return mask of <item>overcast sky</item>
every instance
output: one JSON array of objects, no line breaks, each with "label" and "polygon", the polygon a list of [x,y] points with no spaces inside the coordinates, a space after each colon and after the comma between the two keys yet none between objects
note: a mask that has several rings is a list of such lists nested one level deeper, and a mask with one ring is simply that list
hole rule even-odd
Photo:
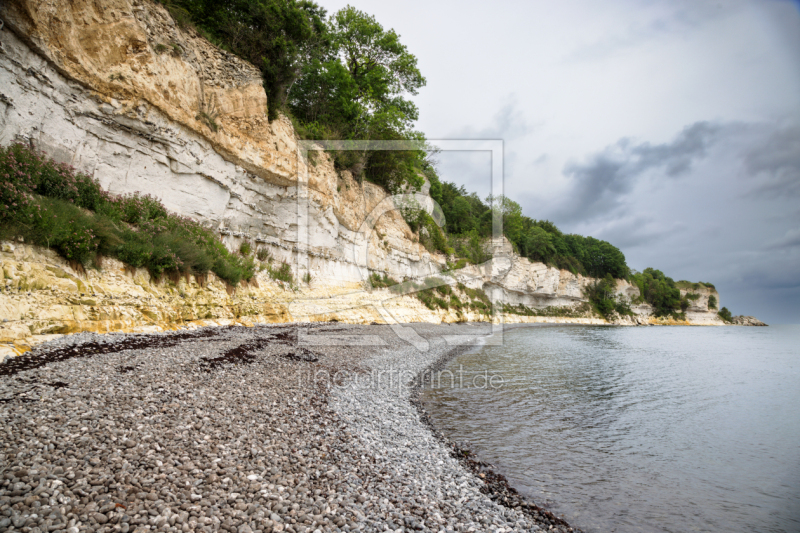
[{"label": "overcast sky", "polygon": [[[562,230],[606,239],[622,249],[632,269],[659,268],[672,278],[714,282],[721,294],[721,302],[735,314],[751,314],[771,323],[800,323],[800,2],[784,0],[732,1],[559,1],[517,2],[317,0],[331,12],[350,4],[375,16],[386,27],[394,28],[418,61],[428,83],[414,99],[420,109],[419,129],[432,139],[503,139],[505,148],[505,191],[530,217],[553,220]],[[446,153],[439,156],[440,176],[485,196],[490,190],[489,157],[485,154]]]}]

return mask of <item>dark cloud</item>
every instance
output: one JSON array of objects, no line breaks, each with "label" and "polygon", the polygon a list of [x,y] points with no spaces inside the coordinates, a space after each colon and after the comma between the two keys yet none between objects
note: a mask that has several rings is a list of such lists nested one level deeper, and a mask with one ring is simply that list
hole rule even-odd
[{"label": "dark cloud", "polygon": [[597,217],[616,210],[621,204],[623,196],[631,192],[635,185],[649,171],[661,170],[661,175],[676,177],[686,173],[695,161],[705,156],[708,148],[715,140],[720,127],[707,122],[699,122],[685,128],[671,143],[653,145],[649,143],[634,144],[629,138],[622,139],[599,154],[592,156],[584,163],[568,163],[563,173],[573,180],[573,192],[557,214],[558,219],[568,221]]},{"label": "dark cloud", "polygon": [[800,129],[796,122],[724,123],[699,122],[686,127],[668,143],[633,142],[626,137],[581,161],[566,165],[563,172],[569,184],[557,202],[525,201],[525,211],[553,220],[562,230],[605,239],[622,249],[631,268],[656,267],[675,279],[701,280],[716,283],[724,303],[735,313],[754,314],[769,322],[800,322],[800,211],[797,200],[800,190]]},{"label": "dark cloud", "polygon": [[772,194],[800,196],[800,127],[786,127],[776,131],[750,149],[744,156],[745,167],[748,173],[760,181],[756,191]]},{"label": "dark cloud", "polygon": [[767,250],[775,250],[791,248],[800,246],[800,228],[787,230],[785,236],[770,243],[766,247]]}]

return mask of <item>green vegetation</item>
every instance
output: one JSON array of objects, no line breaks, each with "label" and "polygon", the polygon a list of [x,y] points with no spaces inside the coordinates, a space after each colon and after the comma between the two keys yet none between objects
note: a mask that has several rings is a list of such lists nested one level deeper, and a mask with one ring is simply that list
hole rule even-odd
[{"label": "green vegetation", "polygon": [[101,189],[98,182],[66,165],[58,164],[23,145],[16,144],[0,149],[0,238],[7,239],[22,237],[28,242],[53,249],[67,259],[85,266],[99,265],[99,256],[115,257],[133,267],[146,267],[155,278],[167,273],[204,275],[210,270],[230,284],[235,286],[241,280],[250,280],[256,271],[252,260],[230,253],[214,232],[189,219],[170,213],[156,198],[140,195],[114,196]]},{"label": "green vegetation", "polygon": [[623,253],[608,242],[589,237],[562,233],[552,222],[536,220],[523,215],[519,204],[505,197],[488,197],[485,203],[475,194],[448,182],[440,182],[435,174],[429,174],[431,196],[440,205],[446,220],[445,230],[453,237],[455,253],[476,265],[488,259],[488,255],[483,249],[483,243],[492,233],[493,217],[501,215],[505,235],[522,256],[579,274],[601,278],[608,274],[615,278],[628,278],[629,270]]},{"label": "green vegetation", "polygon": [[272,257],[268,250],[263,248],[262,248],[257,251],[256,256],[259,261],[264,262],[270,263],[272,261]]},{"label": "green vegetation", "polygon": [[214,117],[207,113],[202,110],[195,118],[200,121],[204,122],[214,133],[218,132],[220,128],[216,121]]},{"label": "green vegetation", "polygon": [[560,317],[579,318],[585,317],[594,307],[589,303],[585,302],[581,304],[573,307],[555,307],[551,306],[541,309],[536,309],[530,308],[522,304],[515,306],[504,304],[501,309],[503,313],[525,316]]},{"label": "green vegetation", "polygon": [[716,290],[713,284],[704,282],[692,282],[685,280],[681,280],[676,282],[675,281],[675,286],[680,289],[687,290],[699,290],[704,287],[712,290]]},{"label": "green vegetation", "polygon": [[269,274],[272,279],[286,283],[290,285],[294,284],[294,280],[290,265],[286,262],[282,262],[276,269],[271,266],[267,268]]},{"label": "green vegetation", "polygon": [[307,284],[310,284],[312,280],[312,277],[310,273],[308,272],[306,272],[303,276],[303,282]]},{"label": "green vegetation", "polygon": [[678,289],[673,279],[666,276],[661,271],[650,268],[647,268],[641,273],[634,274],[630,276],[631,281],[639,287],[641,300],[646,302],[653,306],[655,315],[659,317],[676,315],[688,308],[688,300],[681,298],[680,289]]},{"label": "green vegetation", "polygon": [[732,322],[733,317],[731,313],[726,307],[722,307],[718,312],[718,316],[725,322],[728,323]]},{"label": "green vegetation", "polygon": [[718,304],[717,299],[715,295],[710,295],[708,299],[708,308],[709,310],[713,309],[717,309]]},{"label": "green vegetation", "polygon": [[377,273],[372,273],[370,276],[370,282],[373,288],[385,288],[397,285],[398,282],[390,277],[386,274],[381,275]]},{"label": "green vegetation", "polygon": [[251,244],[247,241],[245,241],[240,244],[239,251],[240,255],[246,257],[250,255],[252,251],[252,247]]},{"label": "green vegetation", "polygon": [[609,272],[605,277],[597,281],[586,287],[585,294],[595,311],[606,319],[610,318],[615,312],[621,315],[633,315],[628,302],[615,296],[616,281]]}]

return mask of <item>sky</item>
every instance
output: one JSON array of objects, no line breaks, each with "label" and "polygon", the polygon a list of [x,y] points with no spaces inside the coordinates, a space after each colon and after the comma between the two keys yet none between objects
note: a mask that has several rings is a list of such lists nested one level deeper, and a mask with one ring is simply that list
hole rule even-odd
[{"label": "sky", "polygon": [[[350,3],[401,35],[401,40],[416,57],[428,84],[413,98],[421,113],[416,127],[430,139],[502,139],[504,144],[504,194],[521,204],[526,215],[555,222],[563,231],[605,239],[622,249],[631,269],[658,268],[671,278],[713,282],[719,291],[721,303],[735,314],[753,315],[771,324],[800,323],[800,1],[617,0],[613,3],[582,0],[495,2],[456,1],[316,0],[331,13]],[[440,177],[486,196],[491,190],[490,160],[488,153],[445,152],[437,156]]]}]

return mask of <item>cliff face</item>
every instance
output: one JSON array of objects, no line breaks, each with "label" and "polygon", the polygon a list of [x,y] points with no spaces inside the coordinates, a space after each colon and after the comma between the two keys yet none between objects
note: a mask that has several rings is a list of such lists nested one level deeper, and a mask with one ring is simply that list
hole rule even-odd
[{"label": "cliff face", "polygon": [[[182,289],[190,309],[214,307],[209,313],[188,311],[182,302],[160,311],[121,313],[110,302],[94,305],[82,302],[80,284],[91,278],[119,296],[135,285],[126,311],[149,308],[141,298],[161,298],[178,288],[129,275],[118,265],[108,272],[83,274],[72,271],[51,253],[6,243],[2,257],[6,286],[31,291],[30,303],[13,302],[7,291],[0,296],[3,323],[0,342],[20,342],[27,335],[48,335],[50,331],[106,330],[161,326],[202,319],[233,320],[238,316],[262,317],[269,321],[315,316],[337,316],[344,320],[380,320],[380,313],[335,312],[334,306],[350,309],[374,298],[360,289],[369,271],[384,272],[396,279],[417,278],[441,271],[446,259],[429,253],[395,210],[380,217],[372,230],[360,231],[362,224],[387,195],[381,188],[336,172],[326,156],[311,164],[302,157],[299,142],[288,119],[267,121],[267,102],[258,70],[192,33],[178,28],[163,7],[146,0],[7,0],[0,5],[4,29],[0,30],[0,143],[24,142],[98,179],[104,188],[114,193],[148,192],[160,198],[169,210],[194,218],[219,231],[232,248],[245,239],[270,250],[274,258],[299,266],[294,274],[299,278],[308,272],[314,281],[299,294],[280,290],[263,272],[259,277],[260,288],[241,289],[231,300],[220,287]],[[591,280],[513,255],[506,243],[497,243],[495,262],[458,271],[457,279],[472,288],[484,287],[494,300],[536,308],[570,306],[582,302],[582,289]],[[430,312],[415,298],[402,297],[395,310],[404,321],[457,319],[455,314]],[[50,326],[39,327],[28,318],[51,306],[64,311],[50,316]],[[237,297],[273,306],[262,312],[241,313]],[[53,279],[66,292],[35,298]],[[694,323],[712,323],[716,315],[699,310],[689,318]],[[621,284],[618,291],[632,296],[636,288]],[[646,306],[637,309],[643,322],[650,321]],[[51,269],[70,273],[65,278]],[[129,316],[120,322],[110,316]],[[326,300],[307,305],[296,302]]]}]

